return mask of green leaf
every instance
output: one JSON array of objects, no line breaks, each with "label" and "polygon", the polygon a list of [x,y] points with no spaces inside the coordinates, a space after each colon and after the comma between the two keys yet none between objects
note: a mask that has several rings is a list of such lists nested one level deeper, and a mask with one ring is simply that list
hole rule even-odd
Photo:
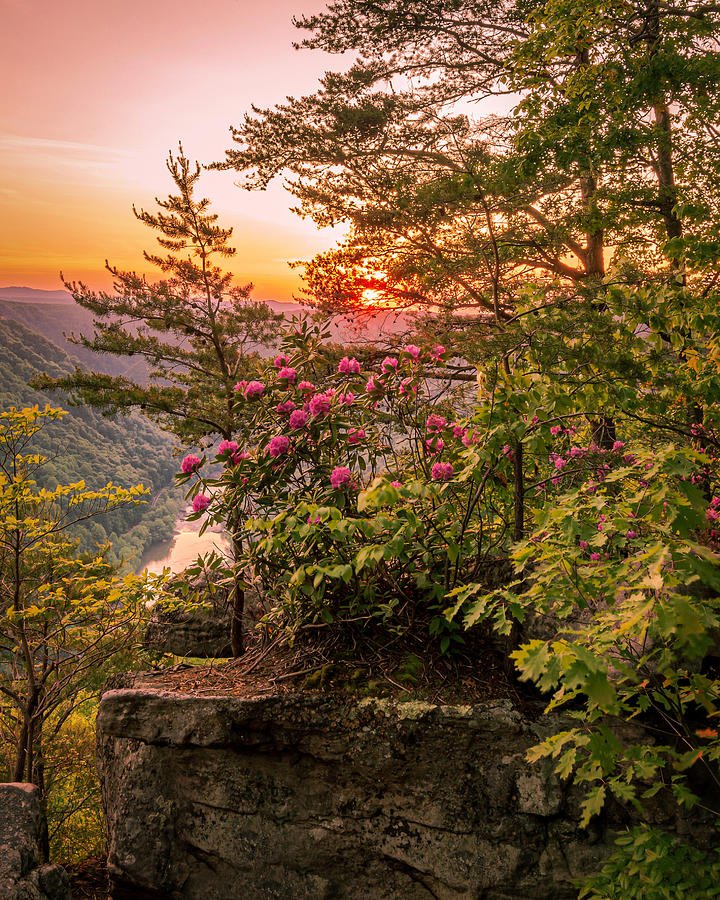
[{"label": "green leaf", "polygon": [[580,822],[581,827],[587,827],[593,816],[598,814],[602,811],[605,801],[606,793],[606,789],[604,785],[597,785],[590,790],[586,796],[581,806],[582,814]]}]

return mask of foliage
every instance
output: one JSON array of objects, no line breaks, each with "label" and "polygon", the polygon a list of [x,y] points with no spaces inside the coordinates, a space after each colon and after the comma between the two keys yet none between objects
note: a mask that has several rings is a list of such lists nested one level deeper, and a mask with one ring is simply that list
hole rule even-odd
[{"label": "foliage", "polygon": [[446,354],[441,346],[423,349],[411,345],[384,359],[374,372],[363,371],[358,359],[333,356],[319,331],[302,324],[286,338],[282,352],[257,380],[238,387],[238,403],[244,407],[246,427],[233,442],[220,444],[217,460],[225,465],[219,478],[203,477],[204,459],[187,456],[180,479],[193,481],[195,517],[204,514],[221,521],[243,509],[248,519],[241,536],[244,549],[239,566],[262,579],[264,592],[278,603],[276,623],[295,629],[333,622],[382,622],[385,628],[401,630],[415,622],[441,639],[443,650],[460,634],[441,614],[445,593],[470,573],[478,572],[507,544],[513,509],[503,476],[493,477],[496,466],[505,471],[509,464],[499,447],[477,448],[474,435],[459,423],[448,421]]},{"label": "foliage", "polygon": [[[52,490],[59,485],[83,479],[89,487],[100,489],[108,483],[143,483],[153,492],[151,502],[121,506],[98,518],[77,523],[71,532],[80,552],[93,553],[109,541],[112,545],[108,559],[114,563],[137,560],[149,544],[171,534],[183,498],[171,482],[175,466],[172,456],[172,441],[155,426],[136,413],[115,421],[108,420],[91,408],[75,407],[55,423],[52,429],[39,431],[34,440],[36,450],[48,459],[37,475],[41,486]],[[27,384],[42,371],[53,377],[67,377],[73,370],[73,362],[63,351],[17,322],[0,319],[0,365],[3,375],[0,391],[0,408],[44,406],[48,398],[42,393]]]},{"label": "foliage", "polygon": [[720,877],[720,858],[717,850],[707,854],[680,842],[668,833],[644,827],[638,827],[617,838],[617,849],[599,873],[587,879],[580,893],[580,900],[677,900],[705,900],[716,892]]},{"label": "foliage", "polygon": [[74,524],[91,519],[122,504],[138,502],[145,492],[142,487],[126,489],[109,484],[101,490],[88,490],[82,481],[49,489],[39,486],[37,477],[47,459],[34,451],[34,437],[49,423],[59,420],[64,413],[48,407],[42,412],[37,407],[0,413],[0,723],[12,780],[34,782],[45,795],[46,747],[64,724],[111,659],[127,647],[149,594],[147,582],[129,575],[119,581],[103,556],[78,557],[66,533]]},{"label": "foliage", "polygon": [[[489,592],[472,583],[456,590],[457,602],[446,614],[470,627],[497,614],[499,607],[521,612],[521,618],[543,615],[556,623],[557,634],[550,639],[532,638],[512,654],[522,675],[550,695],[549,709],[563,708],[571,723],[533,748],[532,758],[550,757],[558,774],[586,787],[582,825],[601,810],[608,796],[641,809],[644,801],[664,792],[681,805],[718,812],[720,676],[713,662],[720,625],[719,517],[718,408],[719,387],[717,298],[677,288],[627,289],[610,288],[605,309],[577,304],[564,310],[539,306],[524,319],[525,340],[517,334],[510,369],[487,373],[486,392],[476,417],[514,421],[518,444],[523,447],[531,521],[526,537],[512,546],[517,575],[514,583]],[[629,727],[632,723],[644,724],[654,735]],[[609,421],[613,424],[610,440],[601,440]]]},{"label": "foliage", "polygon": [[97,712],[97,701],[94,697],[86,700],[68,716],[58,733],[46,749],[46,766],[45,770],[50,851],[51,858],[65,863],[78,862],[90,856],[102,856],[105,849],[105,828],[101,805],[100,787],[96,770],[95,719]]}]

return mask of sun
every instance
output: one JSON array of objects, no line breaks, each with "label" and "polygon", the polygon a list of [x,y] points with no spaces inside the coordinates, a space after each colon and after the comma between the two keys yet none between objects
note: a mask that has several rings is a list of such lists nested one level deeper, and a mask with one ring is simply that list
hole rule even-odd
[{"label": "sun", "polygon": [[359,292],[359,299],[363,306],[368,307],[377,307],[381,308],[391,305],[387,302],[385,286],[389,277],[385,271],[378,269],[366,269],[360,282],[368,285]]}]

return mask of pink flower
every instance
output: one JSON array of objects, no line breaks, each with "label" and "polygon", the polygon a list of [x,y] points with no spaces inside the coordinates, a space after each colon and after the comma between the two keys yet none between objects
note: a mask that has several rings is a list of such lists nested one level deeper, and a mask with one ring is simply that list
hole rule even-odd
[{"label": "pink flower", "polygon": [[628,530],[627,534],[627,538],[632,540],[633,539],[637,537],[637,532],[633,530]]},{"label": "pink flower", "polygon": [[399,364],[397,358],[387,356],[382,362],[380,367],[382,372],[386,374],[397,370]]},{"label": "pink flower", "polygon": [[246,387],[247,387],[247,382],[246,380],[242,380],[235,384],[234,389],[236,391],[240,392],[244,392]]},{"label": "pink flower", "polygon": [[361,370],[359,361],[355,358],[350,358],[346,356],[340,360],[338,367],[338,372],[344,374],[359,374]]},{"label": "pink flower", "polygon": [[[503,446],[501,451],[504,456],[510,461],[514,461],[514,450],[507,444]],[[462,441],[467,447],[470,444],[465,444],[465,440]]]},{"label": "pink flower", "polygon": [[438,481],[448,481],[452,479],[453,475],[453,465],[449,462],[436,462],[431,469],[431,475],[433,480]]},{"label": "pink flower", "polygon": [[567,464],[566,460],[559,456],[554,459],[554,465],[557,470],[562,470]]},{"label": "pink flower", "polygon": [[318,514],[312,515],[314,514],[308,514],[307,524],[311,525],[318,524],[321,522],[320,516]]},{"label": "pink flower", "polygon": [[572,446],[569,454],[571,458],[575,458],[582,455],[584,453],[584,449],[576,446]]},{"label": "pink flower", "polygon": [[586,550],[588,549],[588,542],[583,540],[580,540],[579,544],[581,548],[581,549]]},{"label": "pink flower", "polygon": [[708,508],[706,515],[707,519],[711,521],[716,521],[720,518],[720,514],[717,510],[713,508]]},{"label": "pink flower", "polygon": [[595,552],[590,555],[590,559],[595,562],[600,560],[601,559],[601,555],[599,553]]},{"label": "pink flower", "polygon": [[460,440],[465,437],[466,432],[466,428],[458,424],[453,424],[453,437]]},{"label": "pink flower", "polygon": [[339,489],[351,482],[352,474],[349,468],[341,466],[337,466],[331,473],[331,484],[334,489]]},{"label": "pink flower", "polygon": [[223,456],[227,454],[231,455],[236,453],[239,449],[239,445],[235,441],[229,440],[222,440],[218,447],[217,456]]},{"label": "pink flower", "polygon": [[[462,439],[462,444],[468,448],[480,442],[480,436],[474,432],[467,430],[465,434]],[[503,448],[503,453],[507,454],[505,448]],[[508,451],[511,448],[507,447]],[[508,458],[512,458],[511,456]]]},{"label": "pink flower", "polygon": [[437,344],[432,347],[430,351],[430,358],[435,361],[440,360],[446,351],[444,345]]},{"label": "pink flower", "polygon": [[613,451],[618,451],[624,448],[626,444],[622,441],[617,440],[613,444],[613,448],[612,446]]},{"label": "pink flower", "polygon": [[[244,450],[240,451],[237,451],[232,454],[231,461],[232,465],[237,465],[241,460],[249,458],[249,453]],[[242,481],[247,482],[247,477]]]},{"label": "pink flower", "polygon": [[283,368],[289,363],[289,359],[287,355],[281,354],[276,357],[274,361],[274,366],[279,369]]},{"label": "pink flower", "polygon": [[555,436],[562,433],[564,431],[563,430],[562,426],[551,426],[550,431],[551,435]]},{"label": "pink flower", "polygon": [[396,488],[401,488],[402,486],[402,484],[398,481],[394,481],[390,482],[390,485]]},{"label": "pink flower", "polygon": [[261,382],[257,381],[250,381],[245,389],[245,397],[248,399],[261,396],[264,392],[265,388]]},{"label": "pink flower", "polygon": [[289,438],[284,435],[279,435],[272,438],[268,447],[268,454],[271,456],[277,458],[288,451],[290,444]]},{"label": "pink flower", "polygon": [[417,386],[412,384],[412,379],[406,377],[401,383],[399,391],[400,395],[413,395],[417,394]]},{"label": "pink flower", "polygon": [[309,407],[310,414],[314,419],[325,415],[330,411],[331,403],[330,398],[325,394],[318,394],[310,400]]},{"label": "pink flower", "polygon": [[307,393],[312,393],[315,389],[313,384],[309,381],[303,380],[298,383],[297,387],[299,391]]},{"label": "pink flower", "polygon": [[278,378],[285,381],[289,384],[293,384],[296,379],[297,373],[296,369],[288,367],[282,367],[278,373]]},{"label": "pink flower", "polygon": [[290,413],[296,408],[296,404],[291,400],[289,399],[277,405],[276,410],[279,414],[285,414]]},{"label": "pink flower", "polygon": [[418,346],[410,344],[404,348],[404,352],[408,354],[411,358],[417,360],[421,354],[421,350]]},{"label": "pink flower", "polygon": [[364,440],[366,436],[365,430],[360,429],[356,429],[358,430],[353,430],[348,433],[348,444],[357,444]]},{"label": "pink flower", "polygon": [[208,508],[210,504],[210,498],[203,494],[198,494],[194,497],[192,505],[194,513],[202,512]]},{"label": "pink flower", "polygon": [[437,453],[441,452],[444,447],[444,441],[440,438],[435,437],[425,441],[425,445],[427,452],[432,453]]},{"label": "pink flower", "polygon": [[720,504],[720,498],[714,496],[711,501],[711,504],[712,508],[717,508]]},{"label": "pink flower", "polygon": [[198,470],[202,465],[202,460],[198,457],[194,455],[188,455],[182,460],[181,469],[184,474],[190,474]]},{"label": "pink flower", "polygon": [[374,376],[370,376],[366,384],[365,389],[366,393],[371,393],[380,390],[382,387],[375,382]]},{"label": "pink flower", "polygon": [[304,427],[307,423],[309,419],[308,413],[303,410],[296,410],[290,415],[289,422],[290,428],[293,430],[298,430]]},{"label": "pink flower", "polygon": [[426,428],[428,432],[440,433],[447,425],[447,420],[441,416],[433,413],[428,416],[426,423]]},{"label": "pink flower", "polygon": [[338,401],[341,405],[345,406],[349,406],[353,403],[355,399],[355,395],[351,392],[343,393],[338,395]]}]

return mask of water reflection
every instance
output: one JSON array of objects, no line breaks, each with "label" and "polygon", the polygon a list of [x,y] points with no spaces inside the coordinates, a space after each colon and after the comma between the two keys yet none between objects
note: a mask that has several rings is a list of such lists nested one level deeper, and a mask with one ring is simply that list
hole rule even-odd
[{"label": "water reflection", "polygon": [[228,553],[230,548],[230,543],[226,534],[218,525],[200,535],[199,533],[202,521],[188,522],[185,517],[192,510],[189,505],[178,517],[172,537],[168,540],[154,543],[142,555],[136,571],[139,573],[147,569],[158,573],[167,567],[174,574],[182,571],[189,565],[195,561],[198,555],[205,554],[211,550]]}]

